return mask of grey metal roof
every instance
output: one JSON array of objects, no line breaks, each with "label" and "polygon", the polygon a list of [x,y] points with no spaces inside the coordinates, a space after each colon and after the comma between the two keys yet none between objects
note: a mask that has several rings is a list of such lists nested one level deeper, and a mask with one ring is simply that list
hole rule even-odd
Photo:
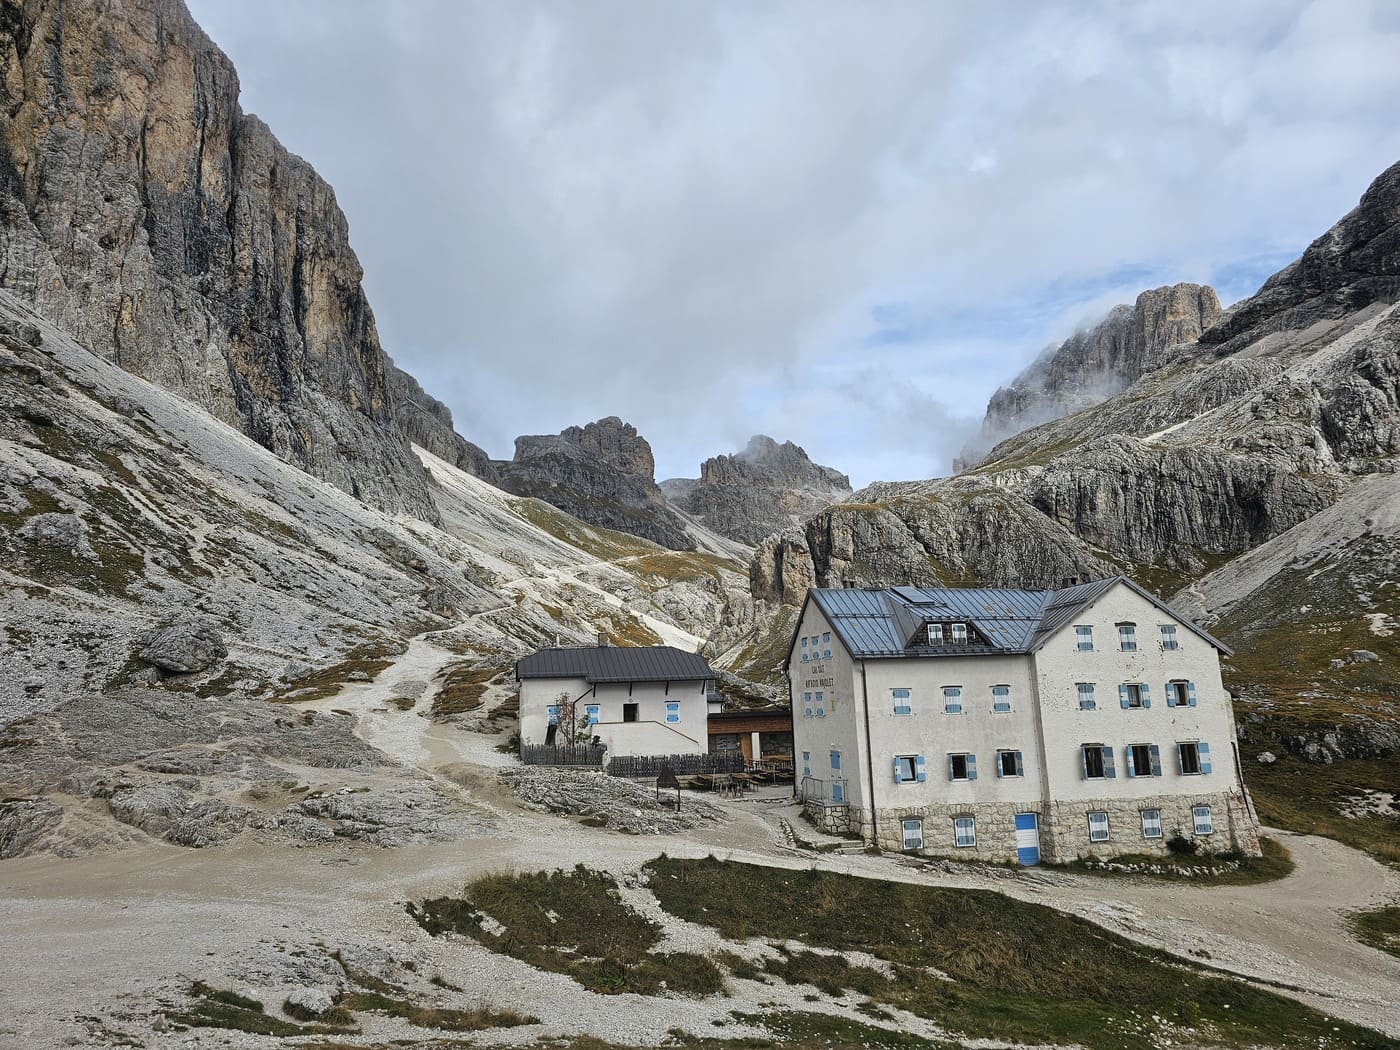
[{"label": "grey metal roof", "polygon": [[668,646],[631,647],[619,646],[544,649],[517,661],[515,670],[517,679],[559,678],[582,678],[591,683],[659,681],[692,681],[713,679],[716,675],[703,656]]},{"label": "grey metal roof", "polygon": [[911,644],[929,621],[965,621],[989,641],[992,652],[1027,653],[1040,648],[1050,637],[1072,621],[1077,614],[1121,581],[1228,655],[1229,648],[1176,611],[1123,576],[1117,576],[1057,590],[1035,590],[1011,588],[969,588],[811,589],[808,597],[818,605],[853,657],[861,658],[987,654],[989,646],[977,644],[959,646]]}]

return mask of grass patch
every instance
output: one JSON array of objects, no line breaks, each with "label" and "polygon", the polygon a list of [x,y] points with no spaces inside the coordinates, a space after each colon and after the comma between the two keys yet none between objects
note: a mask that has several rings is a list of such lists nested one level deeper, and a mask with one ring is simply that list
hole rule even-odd
[{"label": "grass patch", "polygon": [[540,969],[566,974],[594,992],[655,994],[664,990],[704,995],[723,990],[723,975],[709,958],[689,953],[654,954],[649,951],[660,941],[660,928],[625,905],[612,878],[579,866],[572,871],[487,876],[467,886],[461,898],[436,898],[407,910],[433,936],[449,931],[467,934],[493,950],[510,955]]},{"label": "grass patch", "polygon": [[1355,935],[1362,943],[1386,952],[1400,958],[1400,906],[1390,906],[1371,911],[1359,913],[1351,917],[1350,924]]},{"label": "grass patch", "polygon": [[309,673],[290,682],[280,696],[274,696],[271,701],[298,703],[319,700],[335,695],[349,682],[349,676],[356,671],[364,672],[372,679],[393,663],[394,651],[383,644],[366,644],[354,648],[339,662]]},{"label": "grass patch", "polygon": [[1348,1047],[1395,1050],[1400,1044],[1374,1031],[1328,1017],[1296,1001],[1188,965],[1161,952],[1134,943],[1079,918],[987,891],[952,890],[862,879],[815,870],[796,872],[712,860],[686,861],[662,858],[650,863],[651,889],[671,914],[713,927],[732,940],[760,936],[845,952],[860,949],[893,964],[897,979],[872,988],[874,1003],[905,1009],[972,1037],[1041,1043],[1077,1043],[1091,1050],[1119,1050],[1131,1033],[1175,1031],[1175,1022],[1155,1022],[1152,1017],[1177,1018],[1184,1004],[1193,1004],[1181,1020],[1195,1030],[1190,1042],[1221,1046]]},{"label": "grass patch", "polygon": [[1393,791],[1400,780],[1400,754],[1373,760],[1340,760],[1330,764],[1310,763],[1284,752],[1270,766],[1251,762],[1247,777],[1258,814],[1265,824],[1293,831],[1329,837],[1370,854],[1390,866],[1400,866],[1400,815],[1370,815],[1363,817],[1345,817],[1338,811],[1338,804],[1365,788]]},{"label": "grass patch", "polygon": [[766,960],[765,967],[767,972],[789,984],[802,984],[814,986],[829,996],[838,997],[849,991],[857,992],[873,998],[878,996],[889,982],[889,978],[877,970],[851,963],[843,957],[798,950],[793,952],[780,948],[782,958]]},{"label": "grass patch", "polygon": [[450,664],[445,671],[442,685],[434,698],[431,710],[432,716],[443,716],[467,713],[482,706],[487,686],[504,672],[501,668],[489,665],[477,665],[467,661]]},{"label": "grass patch", "polygon": [[260,1001],[226,990],[212,988],[202,982],[195,982],[189,991],[194,1002],[186,1009],[167,1013],[168,1020],[177,1025],[193,1028],[217,1028],[278,1037],[285,1037],[306,1034],[310,1029],[266,1014]]},{"label": "grass patch", "polygon": [[[1262,857],[1249,857],[1242,854],[1204,854],[1180,856],[1173,854],[1130,854],[1111,858],[1112,863],[1132,865],[1153,865],[1164,870],[1160,872],[1137,872],[1127,873],[1104,870],[1082,860],[1074,861],[1062,866],[1068,870],[1096,876],[1142,878],[1177,881],[1188,876],[1178,873],[1195,869],[1189,877],[1193,885],[1250,885],[1283,879],[1292,873],[1295,867],[1287,848],[1275,839],[1261,836]],[[1204,874],[1198,873],[1201,868],[1209,869]]]},{"label": "grass patch", "polygon": [[467,1032],[540,1023],[538,1018],[510,1010],[494,1010],[484,1007],[462,1010],[423,1005],[377,992],[350,992],[342,998],[340,1006],[351,1012],[376,1012],[399,1018],[419,1027],[455,1032]]}]

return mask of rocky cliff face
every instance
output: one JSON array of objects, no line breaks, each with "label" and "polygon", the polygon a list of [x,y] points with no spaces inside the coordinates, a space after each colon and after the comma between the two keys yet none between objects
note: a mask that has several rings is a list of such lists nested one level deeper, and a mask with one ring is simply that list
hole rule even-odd
[{"label": "rocky cliff face", "polygon": [[768,535],[795,525],[800,519],[847,497],[851,491],[849,479],[839,471],[813,463],[803,448],[789,441],[780,444],[765,435],[757,435],[737,454],[716,456],[702,463],[700,479],[674,479],[662,482],[661,488],[670,499],[719,534],[746,544],[755,544]]},{"label": "rocky cliff face", "polygon": [[751,564],[751,588],[756,599],[798,604],[809,586],[975,580],[1053,586],[1068,577],[1122,569],[1167,593],[1308,521],[1345,497],[1363,475],[1400,471],[1400,307],[1400,253],[1396,249],[1400,172],[1399,164],[1379,177],[1353,212],[1199,341],[1183,346],[1169,342],[1210,316],[1215,298],[1209,290],[1186,285],[1138,299],[1143,332],[1169,333],[1110,360],[1143,374],[1124,391],[1085,411],[1031,428],[995,447],[982,466],[958,478],[897,486],[875,485],[760,546]]},{"label": "rocky cliff face", "polygon": [[697,544],[686,530],[686,524],[668,503],[654,480],[654,459],[649,443],[629,424],[610,416],[582,427],[569,427],[558,435],[518,436],[513,459],[494,463],[501,487],[514,494],[539,498],[586,522],[639,536],[675,550],[694,550]]},{"label": "rocky cliff face", "polygon": [[426,392],[415,378],[390,362],[387,376],[395,420],[409,441],[458,468],[494,484],[499,483],[499,476],[487,453],[455,431],[450,408]]},{"label": "rocky cliff face", "polygon": [[1221,308],[1214,290],[1206,286],[1185,283],[1144,291],[1132,306],[1118,305],[1099,323],[1077,332],[1059,346],[1049,350],[991,398],[982,426],[982,445],[964,453],[964,460],[974,461],[995,443],[1031,426],[1069,415],[1101,402],[1124,389],[1148,371],[1167,362],[1171,347],[1193,342],[1220,317]]},{"label": "rocky cliff face", "polygon": [[276,455],[379,507],[432,520],[436,513],[425,475],[396,425],[388,374],[343,217],[331,189],[308,164],[285,150],[261,121],[240,111],[237,73],[176,0],[144,0],[113,7],[95,0],[7,2],[0,9],[0,97],[6,116],[0,127],[0,286],[14,291],[97,354],[188,399],[235,426]]}]

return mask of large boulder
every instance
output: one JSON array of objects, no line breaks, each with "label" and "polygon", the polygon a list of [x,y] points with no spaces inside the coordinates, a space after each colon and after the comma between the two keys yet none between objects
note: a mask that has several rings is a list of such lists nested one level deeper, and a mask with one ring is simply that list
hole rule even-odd
[{"label": "large boulder", "polygon": [[51,512],[36,515],[27,519],[17,531],[19,537],[36,545],[60,551],[75,556],[97,561],[98,556],[89,543],[87,526],[77,515],[69,513]]},{"label": "large boulder", "polygon": [[144,636],[137,653],[139,659],[167,673],[185,674],[203,672],[226,658],[228,652],[215,622],[208,617],[193,617],[175,621],[158,628]]}]

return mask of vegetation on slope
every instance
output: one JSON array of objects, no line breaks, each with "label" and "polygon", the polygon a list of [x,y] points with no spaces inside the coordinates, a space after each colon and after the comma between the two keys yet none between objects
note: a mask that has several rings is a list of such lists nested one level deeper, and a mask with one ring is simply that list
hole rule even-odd
[{"label": "vegetation on slope", "polygon": [[875,1004],[906,1009],[966,1036],[1034,1042],[1077,1043],[1092,1050],[1113,1050],[1155,1036],[1220,1046],[1355,1047],[1396,1050],[1400,1043],[1379,1033],[1326,1016],[1294,1000],[1198,968],[1108,932],[1084,920],[987,891],[952,890],[862,879],[815,870],[796,872],[714,860],[687,861],[662,858],[649,864],[650,887],[666,910],[686,920],[711,926],[728,938],[768,937],[841,952],[865,951],[894,965],[895,980],[869,986]]}]

